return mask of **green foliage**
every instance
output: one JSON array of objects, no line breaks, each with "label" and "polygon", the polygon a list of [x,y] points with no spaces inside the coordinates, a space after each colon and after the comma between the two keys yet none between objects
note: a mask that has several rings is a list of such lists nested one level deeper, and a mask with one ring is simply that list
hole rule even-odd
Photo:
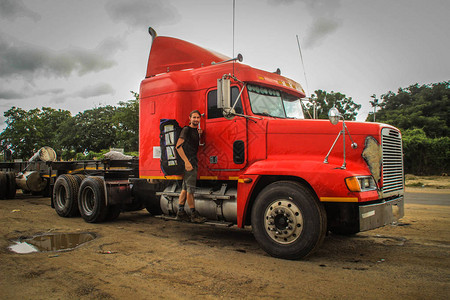
[{"label": "green foliage", "polygon": [[78,152],[92,151],[97,152],[101,150],[116,146],[117,125],[114,121],[114,119],[116,108],[112,106],[105,106],[84,111],[79,113],[63,125],[64,133],[66,133],[61,138],[61,143],[65,149],[72,149]]},{"label": "green foliage", "polygon": [[[449,136],[450,130],[450,81],[427,85],[412,85],[407,88],[400,88],[397,94],[390,92],[381,96],[382,102],[380,105],[381,109],[376,114],[376,120],[385,123],[395,126],[402,130],[417,128],[423,129],[427,137],[434,138]],[[373,115],[369,115],[366,121],[373,120]]]},{"label": "green foliage", "polygon": [[98,107],[81,112],[72,117],[69,111],[57,110],[50,108],[34,109],[27,111],[20,108],[13,107],[4,113],[6,120],[7,127],[0,135],[0,150],[9,149],[13,151],[13,158],[20,158],[27,160],[38,150],[44,146],[51,146],[57,153],[59,158],[66,160],[77,159],[82,156],[86,159],[103,156],[102,150],[115,147],[123,148],[127,151],[138,151],[139,143],[139,94],[132,92],[135,99],[119,103],[119,107],[111,106]]},{"label": "green foliage", "polygon": [[405,172],[418,175],[439,175],[443,173],[448,173],[449,169],[450,147],[450,137],[428,138],[423,129],[408,129],[403,132],[403,144],[405,156],[404,158]]},{"label": "green foliage", "polygon": [[60,141],[57,137],[61,132],[61,125],[72,117],[69,111],[57,110],[51,108],[45,107],[41,109],[34,109],[27,111],[20,108],[13,107],[4,113],[6,120],[7,127],[0,135],[2,150],[7,148],[13,151],[15,158],[28,159],[38,150],[43,146],[49,146],[55,149],[61,149]]},{"label": "green foliage", "polygon": [[75,157],[75,160],[99,160],[103,159],[105,154],[109,152],[109,149],[104,149],[97,152],[93,151],[90,151],[85,154],[81,153],[77,153]]},{"label": "green foliage", "polygon": [[[449,131],[450,125],[450,81],[426,85],[412,85],[406,88],[400,88],[397,94],[390,92],[381,96],[382,101],[380,105],[380,109],[376,114],[376,121],[389,124],[398,127],[402,132],[405,158],[404,156],[405,172],[420,175],[431,175],[445,173],[449,173],[450,144]],[[367,121],[373,120],[373,115],[369,114]]]},{"label": "green foliage", "polygon": [[321,119],[328,119],[328,111],[334,106],[338,109],[340,113],[344,116],[345,120],[355,120],[359,109],[361,108],[361,105],[354,103],[351,97],[347,98],[345,94],[342,94],[338,92],[334,92],[328,93],[325,91],[320,90],[316,90],[314,95],[312,93],[312,103],[307,103],[306,107],[310,115],[313,116],[314,107],[313,103],[317,104],[316,105],[316,118]]},{"label": "green foliage", "polygon": [[114,121],[117,125],[117,131],[116,135],[117,141],[117,146],[124,149],[126,151],[137,151],[139,147],[139,94],[132,92],[135,98],[126,102],[119,102],[119,106],[116,110],[114,117]]}]

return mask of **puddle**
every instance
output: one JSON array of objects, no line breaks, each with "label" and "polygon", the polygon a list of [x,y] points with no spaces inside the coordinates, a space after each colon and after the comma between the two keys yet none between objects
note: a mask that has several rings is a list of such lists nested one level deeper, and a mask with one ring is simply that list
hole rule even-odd
[{"label": "puddle", "polygon": [[93,233],[53,233],[49,234],[36,235],[30,238],[22,239],[15,241],[13,245],[9,246],[8,249],[13,252],[22,254],[27,253],[39,252],[62,251],[67,251],[72,250],[77,247],[98,237]]}]

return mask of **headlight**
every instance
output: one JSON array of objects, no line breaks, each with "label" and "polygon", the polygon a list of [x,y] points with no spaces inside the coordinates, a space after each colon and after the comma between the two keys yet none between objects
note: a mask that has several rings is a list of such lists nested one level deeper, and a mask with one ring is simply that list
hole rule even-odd
[{"label": "headlight", "polygon": [[357,176],[353,177],[350,177],[345,179],[345,183],[346,183],[348,189],[353,192],[358,192],[376,190],[377,186],[375,181],[372,176]]}]

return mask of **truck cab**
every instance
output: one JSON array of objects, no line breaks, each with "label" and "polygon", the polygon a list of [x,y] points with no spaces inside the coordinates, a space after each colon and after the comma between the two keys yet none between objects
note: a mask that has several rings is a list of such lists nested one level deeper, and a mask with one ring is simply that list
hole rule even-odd
[{"label": "truck cab", "polygon": [[275,72],[268,72],[243,64],[240,57],[233,59],[182,40],[159,36],[150,28],[153,40],[148,63],[147,74],[140,87],[140,143],[139,176],[157,187],[164,187],[153,200],[163,213],[170,215],[176,214],[179,175],[165,175],[161,169],[161,154],[159,125],[162,119],[174,119],[182,126],[187,125],[189,113],[197,108],[202,114],[200,126],[204,131],[198,155],[199,160],[198,185],[195,197],[197,210],[208,219],[235,224],[239,227],[251,226],[256,239],[264,250],[276,257],[295,259],[308,255],[318,248],[328,230],[340,233],[354,233],[379,227],[396,221],[403,216],[403,199],[404,189],[401,132],[390,125],[375,123],[346,122],[334,111],[330,116],[334,121],[307,119],[302,109],[301,99],[306,95],[300,84]]}]

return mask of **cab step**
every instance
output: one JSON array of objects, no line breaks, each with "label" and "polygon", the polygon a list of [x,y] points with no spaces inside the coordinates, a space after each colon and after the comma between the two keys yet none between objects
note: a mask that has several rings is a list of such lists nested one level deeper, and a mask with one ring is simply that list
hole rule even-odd
[{"label": "cab step", "polygon": [[[198,223],[201,224],[205,224],[220,227],[231,227],[236,224],[234,224],[230,222],[221,221],[207,220],[207,221],[203,223]],[[175,218],[177,217],[162,215],[157,215],[153,217],[155,217],[165,220],[179,221]],[[195,224],[197,223],[192,223]]]}]

